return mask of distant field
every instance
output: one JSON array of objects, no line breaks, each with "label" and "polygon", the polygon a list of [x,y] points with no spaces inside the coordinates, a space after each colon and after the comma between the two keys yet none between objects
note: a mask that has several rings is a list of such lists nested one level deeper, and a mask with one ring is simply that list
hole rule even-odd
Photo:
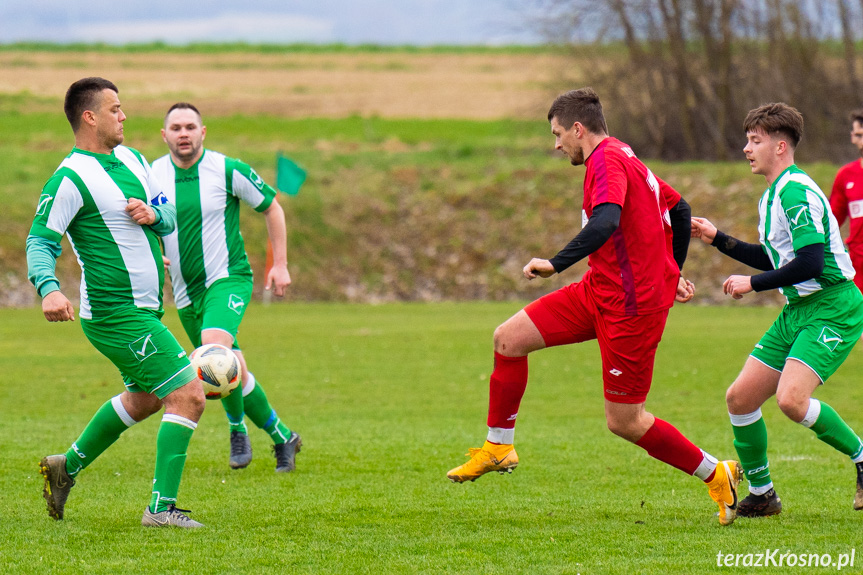
[{"label": "distant field", "polygon": [[311,50],[306,48],[236,49],[215,47],[195,50],[144,48],[136,50],[84,48],[77,50],[60,50],[39,46],[0,50],[0,70],[5,71],[0,87],[0,97],[26,95],[23,111],[55,111],[70,83],[86,75],[100,75],[115,81],[128,108],[139,114],[162,114],[173,101],[192,100],[206,115],[257,114],[286,117],[342,117],[354,115],[394,118],[469,118],[474,119],[531,118],[547,109],[547,98],[557,93],[559,79],[576,74],[577,61],[554,49],[511,49],[483,50],[351,49]]},{"label": "distant field", "polygon": [[[227,465],[227,433],[221,406],[209,404],[191,444],[179,502],[208,527],[195,533],[144,530],[138,524],[149,493],[158,416],[135,427],[81,475],[68,503],[66,521],[53,522],[45,511],[36,463],[41,456],[66,449],[96,408],[122,388],[113,367],[90,347],[77,324],[47,324],[36,309],[0,310],[0,350],[9,384],[0,387],[0,433],[4,439],[4,470],[0,477],[0,567],[4,573],[223,573],[376,574],[380,573],[685,574],[743,572],[716,567],[716,553],[848,553],[859,544],[860,512],[851,511],[855,477],[850,463],[783,416],[772,401],[763,408],[770,432],[771,467],[785,507],[782,515],[764,520],[738,520],[730,529],[719,526],[704,485],[659,463],[604,429],[598,352],[594,343],[539,352],[531,357],[531,380],[520,414],[516,441],[522,464],[511,476],[489,476],[461,486],[448,482],[444,474],[484,439],[492,328],[521,307],[522,302],[488,304],[404,304],[373,306],[328,304],[252,305],[240,335],[251,366],[285,421],[305,438],[295,474],[276,476],[265,435],[252,429],[254,460],[247,470],[231,471]],[[700,446],[725,459],[734,454],[723,392],[777,310],[680,307],[673,310],[660,351],[648,408],[677,426]],[[863,358],[859,349],[817,395],[835,406],[858,431],[863,430],[861,373]],[[174,309],[165,316],[174,333],[180,333]],[[841,572],[859,572],[862,549],[857,549],[855,567]],[[800,572],[837,572],[827,568]]]}]

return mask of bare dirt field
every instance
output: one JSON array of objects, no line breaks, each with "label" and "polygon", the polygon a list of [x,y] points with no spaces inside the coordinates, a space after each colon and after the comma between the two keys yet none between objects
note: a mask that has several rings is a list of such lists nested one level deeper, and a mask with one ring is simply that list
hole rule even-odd
[{"label": "bare dirt field", "polygon": [[474,119],[531,118],[544,114],[549,98],[558,92],[560,76],[573,67],[571,58],[555,53],[482,52],[474,53],[349,52],[318,53],[288,52],[282,53],[222,52],[213,54],[150,52],[136,53],[101,51],[79,52],[13,50],[0,52],[0,95],[34,95],[32,102],[26,104],[27,111],[53,110],[71,82],[88,75],[104,76],[119,84],[125,102],[134,102],[137,113],[160,114],[168,101],[193,100],[210,115],[265,114],[289,117],[343,117],[353,115],[398,118],[470,118]]}]

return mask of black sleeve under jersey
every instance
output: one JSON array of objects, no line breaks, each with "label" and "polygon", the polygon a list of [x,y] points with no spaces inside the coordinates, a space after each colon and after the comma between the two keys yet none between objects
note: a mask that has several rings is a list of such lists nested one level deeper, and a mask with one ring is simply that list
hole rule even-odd
[{"label": "black sleeve under jersey", "polygon": [[691,208],[687,202],[681,197],[677,204],[669,210],[669,213],[673,235],[672,242],[673,256],[680,270],[681,270],[686,259],[691,236]]},{"label": "black sleeve under jersey", "polygon": [[595,207],[588,222],[582,230],[555,256],[550,261],[556,272],[560,273],[572,265],[600,248],[611,236],[619,225],[622,209],[620,205],[612,203],[602,203]]},{"label": "black sleeve under jersey", "polygon": [[822,272],[825,264],[824,251],[824,244],[818,243],[808,245],[796,250],[794,259],[787,264],[777,269],[771,270],[751,277],[751,284],[754,291],[758,292],[797,284],[819,276]]},{"label": "black sleeve under jersey", "polygon": [[773,265],[770,259],[759,244],[755,244],[744,242],[717,230],[716,235],[711,245],[715,247],[721,252],[746,265],[764,271],[773,270]]}]

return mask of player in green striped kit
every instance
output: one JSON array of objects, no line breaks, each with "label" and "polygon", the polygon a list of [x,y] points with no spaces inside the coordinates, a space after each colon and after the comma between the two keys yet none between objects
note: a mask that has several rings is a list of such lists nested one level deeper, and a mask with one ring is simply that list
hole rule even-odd
[{"label": "player in green striped kit", "polygon": [[43,188],[27,242],[28,276],[42,298],[43,313],[48,321],[74,321],[74,309],[62,292],[54,272],[63,234],[67,234],[82,270],[80,314],[82,329],[95,348],[112,361],[121,373],[127,390],[104,403],[65,454],[46,456],[40,463],[40,472],[45,478],[44,494],[50,516],[58,520],[64,517],[65,502],[77,476],[130,427],[165,407],[157,438],[156,463],[152,495],[141,522],[145,526],[203,527],[175,506],[188,445],[205,405],[203,390],[183,349],[161,321],[163,270],[158,238],[176,228],[175,206],[169,205],[147,162],[136,150],[122,146],[125,115],[120,107],[117,87],[106,79],[90,77],[71,84],[63,104],[75,137],[75,146]]},{"label": "player in green striped kit", "polygon": [[266,279],[265,288],[281,298],[292,281],[287,268],[285,215],[276,198],[276,191],[265,183],[247,164],[202,147],[206,132],[199,112],[191,103],[176,103],[166,114],[162,135],[171,152],[153,162],[153,170],[170,202],[177,204],[178,230],[162,238],[169,263],[174,297],[184,329],[195,346],[216,343],[233,348],[240,361],[242,372],[242,392],[235,392],[222,400],[230,426],[230,467],[236,469],[247,467],[252,459],[252,450],[244,420],[246,413],[256,426],[266,431],[272,439],[277,472],[289,472],[295,468],[295,456],[302,444],[300,436],[285,426],[271,406],[261,385],[248,370],[236,338],[240,323],[252,294],[253,279],[239,227],[240,201],[244,202],[265,217],[274,256],[273,266]]},{"label": "player in green striped kit", "polygon": [[794,151],[803,133],[803,118],[795,108],[776,102],[750,111],[744,123],[748,143],[743,150],[753,173],[765,176],[768,186],[759,203],[759,245],[743,242],[720,232],[705,218],[692,218],[692,235],[735,259],[765,272],[754,276],[732,275],[724,283],[724,292],[738,300],[750,292],[778,288],[786,296],[787,305],[748,358],[740,374],[728,389],[726,398],[735,438],[734,443],[750,485],[750,494],[739,504],[738,515],[746,517],[768,516],[780,513],[782,507],[771,480],[767,451],[767,432],[760,406],[775,394],[780,410],[791,419],[814,431],[817,438],[849,457],[856,466],[857,484],[853,508],[863,510],[863,442],[832,407],[811,397],[814,391],[839,368],[863,332],[863,297],[853,282],[854,271],[826,197],[812,179],[794,164]]}]

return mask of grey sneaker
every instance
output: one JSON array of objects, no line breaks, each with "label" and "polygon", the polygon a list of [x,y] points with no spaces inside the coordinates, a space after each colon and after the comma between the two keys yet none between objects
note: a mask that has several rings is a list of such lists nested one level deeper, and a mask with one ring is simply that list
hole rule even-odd
[{"label": "grey sneaker", "polygon": [[62,520],[64,516],[64,508],[69,493],[75,482],[66,472],[66,458],[65,454],[45,456],[39,463],[40,473],[44,478],[43,496],[47,503],[47,509],[50,516],[57,520]]},{"label": "grey sneaker", "polygon": [[295,455],[300,452],[302,444],[302,439],[297,433],[292,431],[288,441],[284,443],[273,445],[273,449],[276,460],[276,472],[289,472],[295,470]]},{"label": "grey sneaker", "polygon": [[230,435],[230,443],[231,447],[229,464],[232,469],[239,469],[247,467],[250,463],[252,459],[252,449],[250,440],[247,434],[236,431],[232,431]]},{"label": "grey sneaker", "polygon": [[188,510],[177,509],[174,505],[170,505],[166,510],[158,513],[151,513],[149,506],[146,507],[141,522],[142,526],[155,527],[166,527],[195,528],[204,527],[204,525],[191,519],[185,514],[191,512]]}]

